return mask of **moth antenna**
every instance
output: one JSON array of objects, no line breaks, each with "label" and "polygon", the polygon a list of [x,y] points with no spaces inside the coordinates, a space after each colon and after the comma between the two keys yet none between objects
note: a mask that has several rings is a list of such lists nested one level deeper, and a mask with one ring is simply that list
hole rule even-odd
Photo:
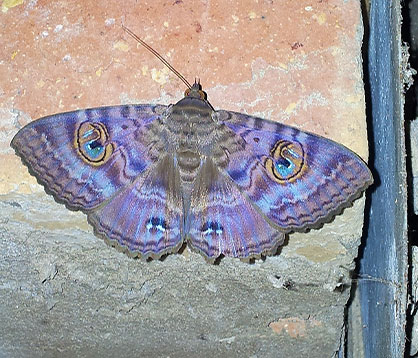
[{"label": "moth antenna", "polygon": [[126,32],[139,43],[148,50],[155,56],[170,70],[190,89],[192,88],[191,84],[186,80],[184,76],[179,73],[172,65],[155,50],[149,45],[129,29],[122,24],[122,29]]}]

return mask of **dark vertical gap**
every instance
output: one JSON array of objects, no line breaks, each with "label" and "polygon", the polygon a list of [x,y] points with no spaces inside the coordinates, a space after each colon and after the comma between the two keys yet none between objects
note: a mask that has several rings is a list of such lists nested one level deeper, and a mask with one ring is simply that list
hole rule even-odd
[{"label": "dark vertical gap", "polygon": [[[418,108],[418,85],[413,85],[405,94],[405,119],[406,141],[407,163],[408,194],[408,207],[409,237],[411,245],[418,245],[418,215],[415,215],[413,203],[412,176],[412,166],[410,158],[411,149],[410,146],[410,123],[417,118]],[[403,15],[402,38],[410,47],[409,51],[410,55],[409,61],[412,68],[418,69],[418,0],[412,0],[405,3],[403,10]]]},{"label": "dark vertical gap", "polygon": [[[418,111],[418,87],[415,83],[405,94],[405,102],[404,111],[405,119],[406,151],[407,155],[406,160],[408,195],[408,239],[410,246],[418,246],[418,215],[414,213],[413,176],[411,156],[411,122],[416,119]],[[410,56],[409,61],[412,68],[418,69],[418,0],[411,0],[404,3],[402,14],[403,19],[402,30],[402,39],[410,46],[409,51]],[[414,306],[409,305],[407,312],[407,317],[405,330],[406,338],[405,357],[418,357],[418,353],[412,351],[411,340],[414,321],[416,312],[411,312]],[[412,295],[412,288],[414,284],[412,281],[412,257],[410,253],[408,258],[408,262],[410,269],[408,273],[408,294]]]}]

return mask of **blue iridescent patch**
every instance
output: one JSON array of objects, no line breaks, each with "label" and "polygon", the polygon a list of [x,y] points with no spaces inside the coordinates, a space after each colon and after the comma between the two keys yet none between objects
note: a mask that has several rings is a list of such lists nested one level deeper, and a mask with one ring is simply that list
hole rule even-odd
[{"label": "blue iridescent patch", "polygon": [[202,226],[201,231],[204,235],[211,235],[214,233],[217,235],[222,235],[224,228],[221,226],[219,222],[208,221]]},{"label": "blue iridescent patch", "polygon": [[167,228],[167,227],[166,223],[164,219],[160,217],[151,217],[146,223],[146,229],[151,232],[152,230],[156,230],[161,232],[165,232]]},{"label": "blue iridescent patch", "polygon": [[93,140],[86,142],[84,145],[84,149],[91,159],[96,159],[100,157],[103,154],[104,148],[100,143],[98,140]]},{"label": "blue iridescent patch", "polygon": [[275,161],[275,167],[278,172],[282,177],[287,177],[285,176],[291,175],[295,168],[295,164],[290,160],[287,158],[279,158],[279,159]]}]

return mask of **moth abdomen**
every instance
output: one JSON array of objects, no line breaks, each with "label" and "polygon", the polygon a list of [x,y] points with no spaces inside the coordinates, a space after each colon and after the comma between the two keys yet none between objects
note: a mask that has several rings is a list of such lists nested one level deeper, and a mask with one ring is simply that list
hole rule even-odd
[{"label": "moth abdomen", "polygon": [[177,152],[176,158],[180,174],[180,178],[182,183],[193,183],[197,175],[200,170],[201,162],[201,157],[198,153],[188,150]]}]

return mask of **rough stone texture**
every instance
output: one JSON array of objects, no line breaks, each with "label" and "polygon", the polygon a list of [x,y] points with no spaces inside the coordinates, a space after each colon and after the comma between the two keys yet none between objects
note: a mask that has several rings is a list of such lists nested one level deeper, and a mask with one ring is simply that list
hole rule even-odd
[{"label": "rough stone texture", "polygon": [[418,353],[418,322],[416,313],[418,308],[417,306],[418,302],[418,248],[415,246],[411,246],[412,255],[411,256],[411,269],[412,267],[411,282],[412,287],[411,294],[411,299],[410,301],[412,305],[411,309],[411,313],[412,317],[410,318],[412,322],[410,336],[411,341],[410,346],[410,351],[407,353],[409,357],[415,357]]},{"label": "rough stone texture", "polygon": [[354,0],[302,1],[231,1],[189,2],[180,0],[143,2],[124,1],[45,2],[9,0],[3,2],[0,38],[0,238],[0,356],[14,357],[133,356],[160,357],[263,357],[294,356],[331,357],[338,349],[343,328],[344,307],[349,295],[349,273],[356,255],[362,228],[363,200],[359,200],[331,223],[306,234],[292,234],[276,256],[248,264],[232,259],[223,259],[219,265],[210,265],[200,256],[185,249],[181,254],[168,256],[165,260],[147,262],[131,259],[108,246],[93,234],[83,214],[69,211],[46,194],[9,147],[10,140],[21,126],[40,116],[80,108],[125,103],[174,103],[182,97],[184,86],[162,64],[125,34],[119,26],[123,23],[152,45],[189,79],[199,76],[213,107],[245,112],[284,122],[331,138],[349,147],[365,158],[367,154],[360,49],[362,32],[359,2]]},{"label": "rough stone texture", "polygon": [[410,122],[410,146],[411,152],[410,156],[412,173],[412,199],[414,211],[417,216],[418,214],[418,119],[414,119],[416,120]]}]

